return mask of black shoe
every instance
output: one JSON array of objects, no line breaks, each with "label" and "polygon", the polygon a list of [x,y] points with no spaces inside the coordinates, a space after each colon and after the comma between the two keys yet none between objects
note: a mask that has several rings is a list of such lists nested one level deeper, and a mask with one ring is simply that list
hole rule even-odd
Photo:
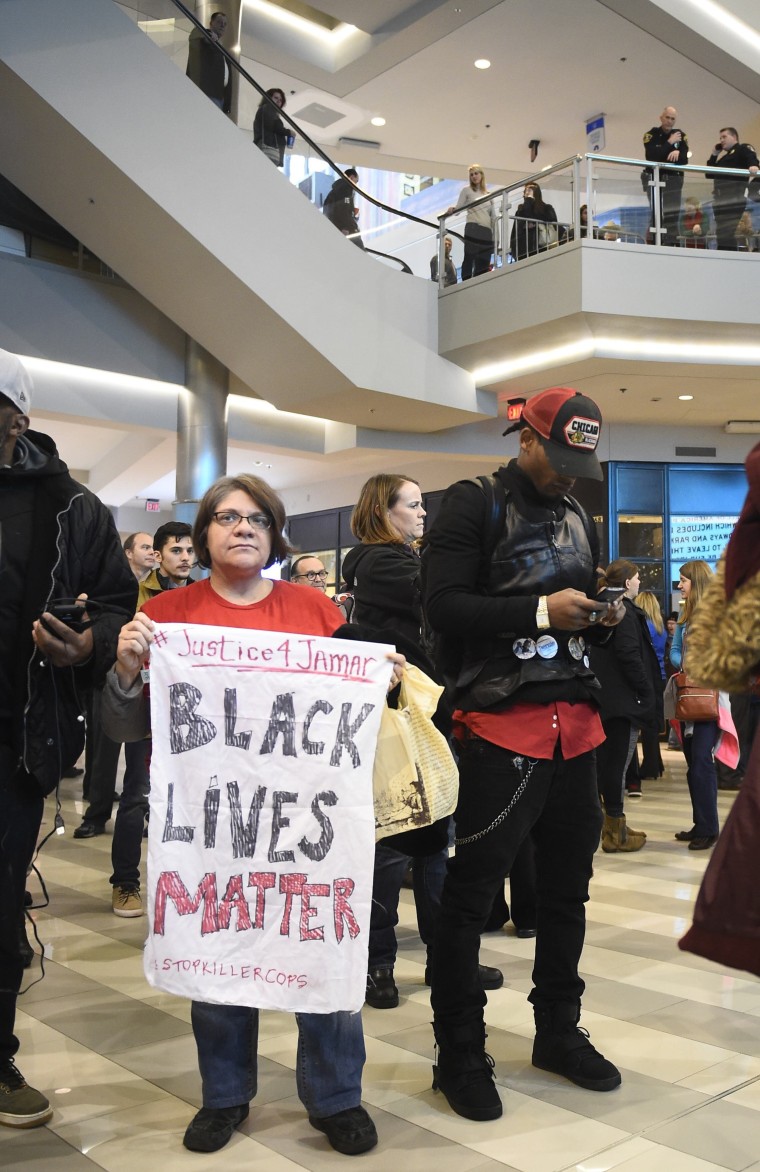
[{"label": "black shoe", "polygon": [[71,767],[63,772],[61,775],[63,779],[72,779],[80,777],[84,774],[84,769],[77,767]]},{"label": "black shoe", "polygon": [[85,821],[73,831],[73,839],[88,839],[105,834],[105,826]]},{"label": "black shoe", "polygon": [[[482,988],[486,990],[494,990],[502,987],[504,983],[504,979],[502,971],[497,968],[488,966],[478,965],[478,972]],[[431,975],[430,965],[426,965],[424,978],[426,986],[430,987],[431,981],[430,977]]]},{"label": "black shoe", "polygon": [[242,1105],[225,1108],[201,1108],[188,1126],[183,1138],[183,1144],[188,1150],[200,1152],[211,1152],[218,1151],[227,1144],[236,1129],[249,1115],[249,1104]]},{"label": "black shoe", "polygon": [[690,830],[686,831],[682,831],[675,833],[675,839],[680,842],[689,842],[698,837],[696,829],[694,827]]},{"label": "black shoe", "polygon": [[501,1099],[494,1081],[494,1060],[485,1050],[486,1035],[481,1025],[474,1033],[469,1043],[449,1047],[446,1042],[446,1032],[436,1027],[437,1051],[437,1061],[434,1065],[432,1089],[443,1093],[453,1111],[460,1116],[477,1121],[490,1121],[501,1117],[503,1110]]},{"label": "black shoe", "polygon": [[39,1091],[28,1085],[13,1061],[8,1059],[0,1062],[0,1124],[23,1129],[40,1126],[49,1120],[53,1113],[53,1109],[45,1096]]},{"label": "black shoe", "polygon": [[398,1007],[399,1001],[399,994],[394,979],[392,966],[379,966],[369,970],[366,983],[365,1002],[371,1007],[381,1009]]},{"label": "black shoe", "polygon": [[537,928],[516,928],[516,937],[522,939],[536,938],[537,933]]},{"label": "black shoe", "polygon": [[534,1011],[537,1028],[532,1055],[533,1066],[561,1075],[582,1088],[603,1092],[610,1091],[621,1085],[621,1074],[614,1065],[603,1057],[592,1045],[587,1031],[577,1025],[580,1015],[580,1007],[569,1003],[557,1003],[552,1006]]},{"label": "black shoe", "polygon": [[375,1147],[378,1141],[375,1125],[366,1110],[361,1106],[349,1108],[330,1116],[319,1118],[309,1115],[310,1126],[324,1133],[333,1149],[343,1154],[351,1155],[363,1153]]},{"label": "black shoe", "polygon": [[712,836],[697,836],[692,838],[688,845],[688,849],[693,851],[706,850],[714,846],[718,839],[717,835]]}]

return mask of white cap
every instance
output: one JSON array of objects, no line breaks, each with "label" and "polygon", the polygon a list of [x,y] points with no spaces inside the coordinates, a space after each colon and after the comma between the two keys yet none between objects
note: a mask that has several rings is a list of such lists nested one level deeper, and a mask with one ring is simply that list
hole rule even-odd
[{"label": "white cap", "polygon": [[0,393],[10,399],[19,411],[23,414],[28,415],[31,409],[31,395],[33,384],[28,371],[16,355],[0,349]]}]

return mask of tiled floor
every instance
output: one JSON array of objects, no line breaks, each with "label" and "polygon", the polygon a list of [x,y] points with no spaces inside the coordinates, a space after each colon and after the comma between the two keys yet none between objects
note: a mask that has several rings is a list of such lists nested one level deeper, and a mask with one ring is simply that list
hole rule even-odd
[{"label": "tiled floor", "polygon": [[[368,1056],[364,1080],[365,1099],[377,1123],[381,1144],[361,1159],[364,1169],[475,1172],[489,1168],[525,1172],[606,1172],[708,1172],[712,1169],[760,1170],[760,983],[679,952],[675,942],[685,929],[707,857],[673,841],[674,831],[691,825],[682,758],[669,752],[666,778],[646,784],[644,800],[630,804],[629,818],[650,836],[645,850],[633,855],[597,855],[582,971],[587,983],[583,1020],[594,1040],[623,1070],[623,1087],[609,1095],[586,1092],[530,1066],[532,1019],[527,1001],[533,945],[504,931],[484,937],[483,962],[504,968],[506,987],[488,996],[488,1037],[506,1110],[501,1120],[481,1125],[457,1118],[431,1089],[432,1042],[429,1003],[410,893],[403,892],[403,925],[397,974],[403,1001],[394,1011],[364,1010]],[[296,1095],[294,1074],[295,1034],[291,1017],[264,1014],[260,1051],[260,1092],[246,1124],[221,1154],[201,1157],[184,1151],[180,1137],[198,1102],[199,1085],[187,1003],[149,988],[142,977],[141,952],[146,920],[119,920],[110,911],[110,835],[78,843],[71,836],[82,809],[72,797],[79,783],[67,782],[66,836],[49,841],[40,862],[52,901],[48,911],[35,913],[48,956],[47,975],[20,1000],[21,1068],[30,1082],[48,1092],[56,1110],[47,1127],[23,1132],[0,1127],[0,1167],[7,1172],[81,1172],[94,1166],[116,1172],[158,1168],[260,1172],[343,1168],[346,1164],[308,1124]],[[723,818],[732,795],[720,795]]]}]

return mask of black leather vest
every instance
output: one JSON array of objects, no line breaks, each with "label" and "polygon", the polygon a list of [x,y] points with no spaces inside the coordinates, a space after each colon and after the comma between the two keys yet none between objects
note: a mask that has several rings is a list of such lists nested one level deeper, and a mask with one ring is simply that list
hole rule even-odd
[{"label": "black leather vest", "polygon": [[[517,597],[549,595],[562,589],[573,588],[586,593],[594,581],[594,566],[586,528],[578,503],[566,496],[564,518],[535,522],[523,517],[512,500],[507,499],[505,529],[493,552],[485,593],[492,596]],[[584,690],[599,687],[586,657],[575,658],[567,648],[573,632],[551,630],[537,634],[550,634],[558,645],[557,654],[549,659],[538,655],[520,660],[513,650],[513,643],[520,638],[537,638],[535,630],[499,633],[495,639],[469,644],[457,683],[456,705],[466,711],[479,711],[494,706],[527,687],[524,700],[579,699],[578,690],[571,681],[583,681]]]}]

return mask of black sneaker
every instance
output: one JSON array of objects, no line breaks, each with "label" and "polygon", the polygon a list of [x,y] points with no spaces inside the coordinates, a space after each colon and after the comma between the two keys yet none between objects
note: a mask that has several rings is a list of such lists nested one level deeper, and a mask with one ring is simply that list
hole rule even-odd
[{"label": "black sneaker", "polygon": [[343,1154],[351,1155],[363,1153],[375,1147],[379,1141],[375,1126],[367,1111],[361,1106],[346,1109],[331,1116],[320,1118],[309,1116],[311,1126],[324,1133],[333,1149]]},{"label": "black sneaker", "polygon": [[218,1151],[227,1144],[236,1129],[249,1116],[249,1104],[224,1108],[201,1108],[188,1126],[183,1138],[183,1144],[188,1150],[200,1152],[211,1152]]},{"label": "black sneaker", "polygon": [[437,1061],[434,1065],[432,1089],[443,1093],[453,1111],[462,1117],[478,1121],[490,1121],[501,1117],[503,1108],[500,1096],[494,1080],[494,1059],[484,1050],[485,1034],[482,1044],[475,1044],[469,1048],[451,1049],[437,1045]]},{"label": "black sneaker", "polygon": [[532,1060],[533,1066],[561,1075],[582,1088],[603,1092],[610,1091],[621,1085],[621,1076],[616,1067],[595,1049],[591,1042],[587,1031],[581,1027],[575,1026],[556,1033],[537,1033],[534,1042]]},{"label": "black sneaker", "polygon": [[105,826],[84,820],[81,825],[74,830],[73,834],[73,838],[78,840],[91,838],[105,834]]},{"label": "black sneaker", "polygon": [[28,1085],[12,1060],[0,1062],[0,1124],[18,1128],[30,1128],[42,1125],[52,1116],[53,1110],[48,1100],[42,1093]]}]

